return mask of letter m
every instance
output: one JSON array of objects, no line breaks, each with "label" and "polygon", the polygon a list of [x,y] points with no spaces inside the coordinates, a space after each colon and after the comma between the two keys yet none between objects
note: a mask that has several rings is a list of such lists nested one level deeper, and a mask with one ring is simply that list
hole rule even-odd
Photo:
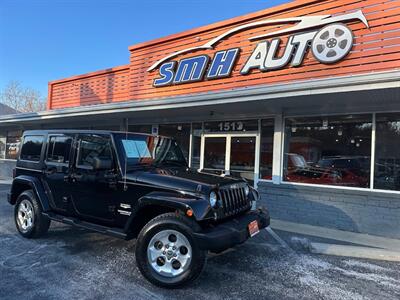
[{"label": "letter m", "polygon": [[175,75],[174,82],[175,84],[202,80],[209,58],[207,55],[202,55],[194,57],[190,58],[187,58],[180,61]]}]

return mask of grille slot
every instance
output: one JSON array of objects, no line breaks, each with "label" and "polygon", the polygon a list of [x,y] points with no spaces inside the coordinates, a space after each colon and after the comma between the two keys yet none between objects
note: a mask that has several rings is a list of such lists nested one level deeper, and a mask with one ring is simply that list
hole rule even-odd
[{"label": "grille slot", "polygon": [[245,185],[233,184],[235,185],[225,186],[221,187],[217,194],[221,204],[222,204],[221,210],[226,217],[234,215],[246,210],[250,208],[251,205],[249,200],[245,194]]}]

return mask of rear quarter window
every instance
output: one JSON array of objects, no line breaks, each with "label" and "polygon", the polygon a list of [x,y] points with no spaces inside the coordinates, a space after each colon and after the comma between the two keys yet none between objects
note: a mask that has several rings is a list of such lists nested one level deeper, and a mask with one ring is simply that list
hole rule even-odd
[{"label": "rear quarter window", "polygon": [[20,158],[21,160],[34,161],[40,161],[43,144],[44,140],[44,136],[37,135],[33,135],[31,136],[25,136],[23,142],[23,144],[21,150]]}]

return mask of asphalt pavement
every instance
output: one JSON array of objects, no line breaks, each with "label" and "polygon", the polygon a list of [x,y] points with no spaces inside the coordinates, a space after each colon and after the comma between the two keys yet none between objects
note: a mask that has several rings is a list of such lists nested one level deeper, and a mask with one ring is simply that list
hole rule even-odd
[{"label": "asphalt pavement", "polygon": [[[329,299],[400,299],[400,264],[396,263],[309,254],[298,250],[288,250],[283,247],[264,230],[246,243],[221,255],[209,257],[208,264],[204,272],[196,282],[182,289],[168,290],[154,287],[141,276],[135,264],[134,253],[135,242],[121,240],[60,224],[53,223],[46,237],[35,240],[24,239],[16,231],[13,216],[13,207],[6,202],[7,185],[0,185],[0,299],[142,299]],[[284,238],[290,241],[294,237],[286,233]]]}]

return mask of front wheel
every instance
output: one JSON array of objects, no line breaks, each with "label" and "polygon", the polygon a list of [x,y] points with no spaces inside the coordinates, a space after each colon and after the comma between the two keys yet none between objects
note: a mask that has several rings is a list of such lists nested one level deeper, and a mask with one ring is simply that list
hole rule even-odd
[{"label": "front wheel", "polygon": [[195,280],[201,273],[206,263],[206,252],[198,248],[193,238],[192,233],[199,228],[197,224],[184,216],[173,213],[168,213],[159,216],[150,221],[141,231],[137,240],[136,249],[136,259],[138,267],[144,277],[154,284],[162,287],[173,288],[181,286]]}]

